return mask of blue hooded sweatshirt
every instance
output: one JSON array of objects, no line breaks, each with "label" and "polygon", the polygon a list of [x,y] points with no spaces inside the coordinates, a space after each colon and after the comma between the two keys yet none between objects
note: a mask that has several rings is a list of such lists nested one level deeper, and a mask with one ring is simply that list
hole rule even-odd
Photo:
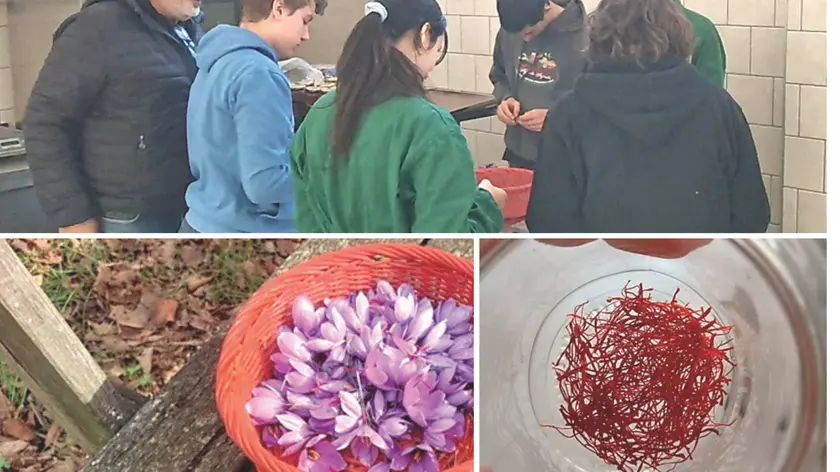
[{"label": "blue hooded sweatshirt", "polygon": [[198,44],[196,60],[199,70],[190,92],[187,117],[187,137],[190,167],[195,181],[187,188],[186,201],[189,208],[186,217],[187,223],[200,233],[279,233],[295,232],[293,224],[293,187],[288,153],[294,139],[294,118],[290,85],[278,63],[276,53],[263,39],[248,30],[228,25],[219,25],[206,34]]}]

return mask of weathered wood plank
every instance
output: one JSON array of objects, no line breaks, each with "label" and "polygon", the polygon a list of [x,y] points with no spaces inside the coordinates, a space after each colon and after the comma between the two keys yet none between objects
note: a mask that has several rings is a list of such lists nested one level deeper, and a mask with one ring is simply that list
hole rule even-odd
[{"label": "weathered wood plank", "polygon": [[[186,472],[242,472],[252,468],[239,450],[227,437],[216,410],[214,395],[215,371],[220,349],[229,326],[229,322],[223,324],[213,338],[191,357],[188,363],[163,389],[153,400],[149,401],[111,441],[100,451],[83,472]],[[284,262],[275,275],[318,255],[355,245],[378,242],[383,240],[318,239],[305,241]],[[421,239],[390,240],[419,245]]]},{"label": "weathered wood plank", "polygon": [[139,406],[136,395],[129,393],[110,382],[102,370],[49,299],[38,286],[5,239],[0,241],[0,354],[0,359],[14,371],[33,392],[38,400],[75,441],[88,451],[97,451],[125,423]]}]

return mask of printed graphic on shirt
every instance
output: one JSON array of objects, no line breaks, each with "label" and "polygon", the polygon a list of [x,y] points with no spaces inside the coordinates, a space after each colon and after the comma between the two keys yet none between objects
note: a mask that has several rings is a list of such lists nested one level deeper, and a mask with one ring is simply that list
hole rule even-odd
[{"label": "printed graphic on shirt", "polygon": [[528,82],[542,85],[545,84],[550,84],[556,81],[557,75],[557,65],[550,52],[523,52],[520,57],[518,71],[519,77]]}]

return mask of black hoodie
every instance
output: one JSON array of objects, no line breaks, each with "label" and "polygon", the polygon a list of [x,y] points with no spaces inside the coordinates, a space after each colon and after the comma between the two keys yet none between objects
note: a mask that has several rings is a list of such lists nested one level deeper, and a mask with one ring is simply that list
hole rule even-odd
[{"label": "black hoodie", "polygon": [[704,79],[692,66],[677,58],[670,58],[644,68],[635,63],[617,61],[593,65],[555,105],[550,111],[535,172],[527,222],[531,232],[648,233],[721,232],[744,233],[764,232],[769,222],[769,206],[750,129],[741,108],[726,91]]}]

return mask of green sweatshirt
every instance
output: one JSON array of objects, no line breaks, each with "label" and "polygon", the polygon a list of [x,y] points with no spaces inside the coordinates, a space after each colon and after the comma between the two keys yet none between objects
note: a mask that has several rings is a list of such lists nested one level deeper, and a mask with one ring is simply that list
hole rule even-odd
[{"label": "green sweatshirt", "polygon": [[696,41],[695,51],[690,61],[700,73],[708,78],[714,83],[723,88],[724,84],[726,65],[726,53],[718,31],[714,23],[704,16],[683,6],[680,0],[675,0],[683,9],[687,18],[691,22]]},{"label": "green sweatshirt", "polygon": [[330,147],[332,126],[335,115],[335,92],[330,92],[316,102],[301,125],[291,151],[291,159],[296,199],[294,220],[297,231],[304,233],[499,233],[503,227],[503,214],[488,192],[477,187],[471,155],[459,126],[447,111],[422,98],[393,98],[375,107],[362,119],[349,155],[334,162]]}]

